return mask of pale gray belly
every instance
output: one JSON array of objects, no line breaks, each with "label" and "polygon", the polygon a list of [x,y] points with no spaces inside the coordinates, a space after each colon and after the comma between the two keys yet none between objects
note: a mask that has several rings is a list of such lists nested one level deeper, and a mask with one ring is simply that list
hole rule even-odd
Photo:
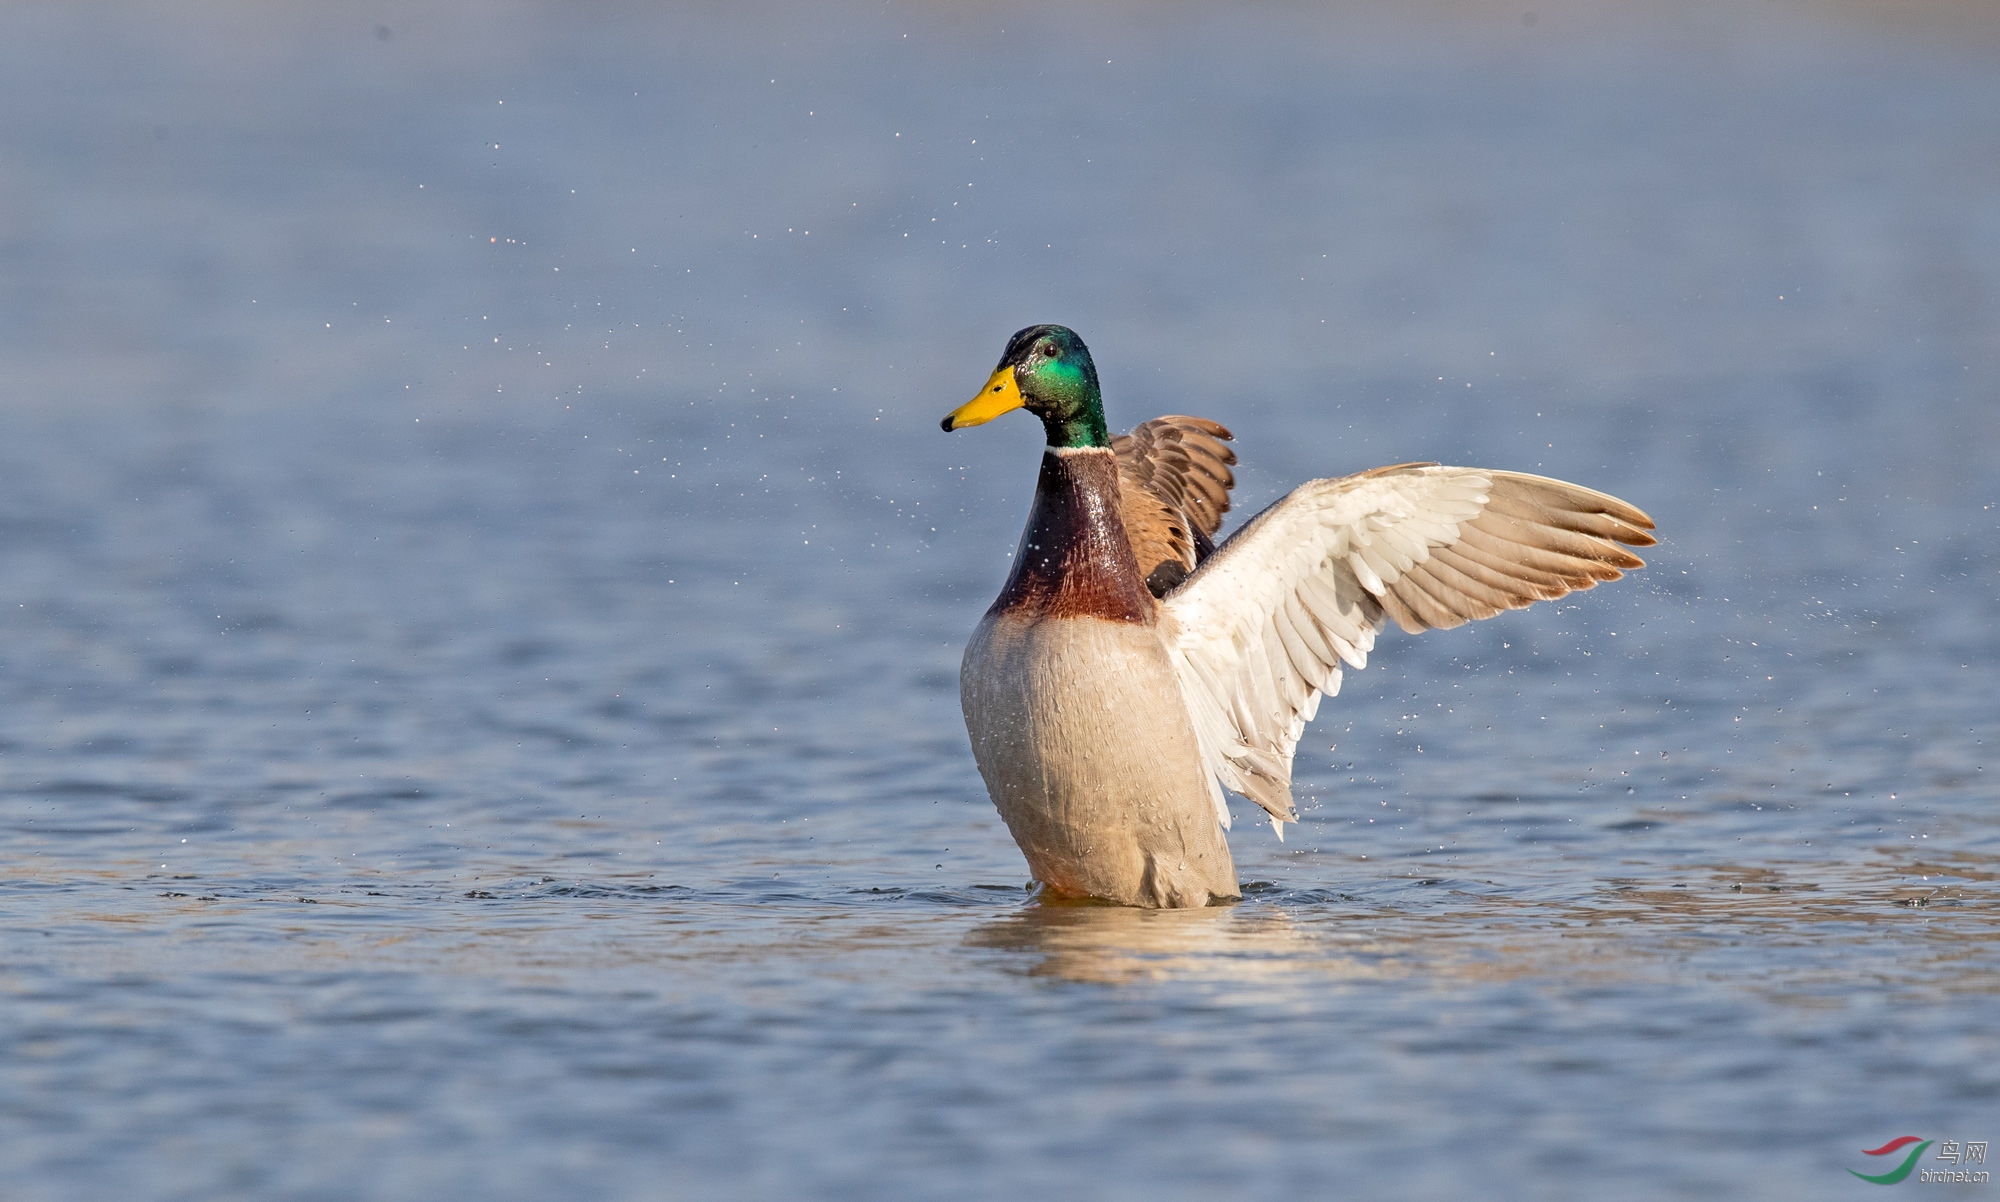
[{"label": "pale gray belly", "polygon": [[1061,893],[1150,906],[1198,905],[1239,894],[1235,873],[1173,668],[1154,628],[1091,618],[1020,619],[988,616],[967,646],[961,673],[961,699],[976,760],[991,796],[1039,881]]}]

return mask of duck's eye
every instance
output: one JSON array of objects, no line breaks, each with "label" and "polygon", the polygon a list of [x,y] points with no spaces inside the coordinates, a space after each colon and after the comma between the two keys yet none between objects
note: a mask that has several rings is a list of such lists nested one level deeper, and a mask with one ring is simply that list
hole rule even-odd
[{"label": "duck's eye", "polygon": [[1038,353],[1045,358],[1054,359],[1058,353],[1056,348],[1051,344],[1043,344],[1038,349]]}]

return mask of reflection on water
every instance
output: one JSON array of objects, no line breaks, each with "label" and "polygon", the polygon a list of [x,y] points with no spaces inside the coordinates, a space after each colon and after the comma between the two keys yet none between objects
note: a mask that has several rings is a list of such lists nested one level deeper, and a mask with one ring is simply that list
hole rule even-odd
[{"label": "reflection on water", "polygon": [[1141,911],[1113,907],[1037,905],[988,921],[967,937],[971,945],[1031,954],[1030,973],[1080,982],[1104,984],[1196,977],[1247,984],[1301,972],[1355,973],[1372,971],[1355,960],[1330,956],[1328,948],[1304,935],[1290,916],[1282,910],[1244,905],[1173,911]]}]

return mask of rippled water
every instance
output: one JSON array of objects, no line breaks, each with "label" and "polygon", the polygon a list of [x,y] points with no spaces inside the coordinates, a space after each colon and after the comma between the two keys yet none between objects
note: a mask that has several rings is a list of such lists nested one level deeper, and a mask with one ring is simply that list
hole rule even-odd
[{"label": "rippled water", "polygon": [[[1970,6],[1887,23],[1870,7],[1733,10],[1161,8],[298,9],[214,5],[175,11],[13,7],[0,16],[0,742],[0,1174],[8,1198],[1309,1197],[1866,1196],[1883,1141],[2000,1136],[1995,700],[2000,422],[2000,34]],[[1179,914],[1026,905],[1023,864],[982,792],[956,711],[958,650],[1004,574],[1030,491],[1039,432],[1023,419],[944,438],[935,421],[979,383],[1014,327],[1045,319],[1077,326],[1098,356],[1114,425],[1173,410],[1214,415],[1237,431],[1246,513],[1305,478],[1420,457],[1546,472],[1617,492],[1652,512],[1664,538],[1645,572],[1571,601],[1416,640],[1392,634],[1309,731],[1298,761],[1305,821],[1281,846],[1238,805],[1242,904]]]}]

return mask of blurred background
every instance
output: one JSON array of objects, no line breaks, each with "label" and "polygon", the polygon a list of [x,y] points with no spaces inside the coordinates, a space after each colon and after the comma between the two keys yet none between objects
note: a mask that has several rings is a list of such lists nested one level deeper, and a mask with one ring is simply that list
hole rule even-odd
[{"label": "blurred background", "polygon": [[[1981,1012],[1996,985],[1992,747],[2000,424],[2000,8],[1980,2],[1465,3],[10,5],[0,11],[0,809],[8,1061],[0,1166],[26,1197],[874,1196],[974,1167],[968,1196],[1064,1187],[1104,1197],[1306,1193],[1338,1178],[1374,1196],[1696,1194],[1759,1179],[1769,1196],[1826,1197],[1895,1134],[1984,1139],[1999,1085]],[[1019,910],[1024,866],[984,797],[957,713],[958,651],[1007,571],[1041,436],[1025,417],[946,437],[936,422],[982,381],[1016,327],[1068,323],[1092,346],[1114,430],[1168,411],[1216,417],[1237,433],[1240,518],[1306,479],[1421,458],[1538,472],[1618,493],[1654,515],[1663,541],[1642,573],[1569,601],[1418,641],[1390,634],[1300,747],[1302,826],[1282,848],[1242,812],[1233,841],[1251,896],[1195,926]]]}]

